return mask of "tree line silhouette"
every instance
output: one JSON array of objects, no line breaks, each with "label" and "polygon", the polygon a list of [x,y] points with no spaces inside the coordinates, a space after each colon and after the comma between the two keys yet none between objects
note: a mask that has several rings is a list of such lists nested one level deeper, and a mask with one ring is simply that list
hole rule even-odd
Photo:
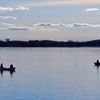
[{"label": "tree line silhouette", "polygon": [[46,40],[42,40],[38,41],[40,40],[36,40],[22,41],[15,41],[17,40],[9,41],[10,42],[2,41],[1,39],[0,43],[0,47],[100,47],[100,40],[95,40],[83,42],[73,41],[70,40],[66,42],[62,41],[58,41]]}]

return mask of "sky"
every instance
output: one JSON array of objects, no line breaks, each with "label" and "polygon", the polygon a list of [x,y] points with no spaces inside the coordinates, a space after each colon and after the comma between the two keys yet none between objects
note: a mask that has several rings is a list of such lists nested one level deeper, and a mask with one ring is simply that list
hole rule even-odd
[{"label": "sky", "polygon": [[98,39],[100,38],[100,0],[0,0],[0,40],[10,39],[11,40],[22,40],[26,41],[31,40],[47,40],[66,41],[70,40],[77,41],[84,41]]}]

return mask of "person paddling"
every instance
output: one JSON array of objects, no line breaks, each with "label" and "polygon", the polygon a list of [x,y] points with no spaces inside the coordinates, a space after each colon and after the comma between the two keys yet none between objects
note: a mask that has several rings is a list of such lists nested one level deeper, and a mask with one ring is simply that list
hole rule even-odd
[{"label": "person paddling", "polygon": [[13,65],[11,63],[10,68],[13,68]]},{"label": "person paddling", "polygon": [[99,60],[97,60],[97,63],[99,63]]},{"label": "person paddling", "polygon": [[4,68],[3,65],[3,63],[1,63],[0,67],[3,68]]}]

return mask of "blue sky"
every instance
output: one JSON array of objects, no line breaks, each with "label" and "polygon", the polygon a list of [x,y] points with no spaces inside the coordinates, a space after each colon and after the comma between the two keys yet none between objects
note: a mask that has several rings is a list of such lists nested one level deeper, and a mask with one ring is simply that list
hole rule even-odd
[{"label": "blue sky", "polygon": [[0,1],[0,40],[4,40],[7,38],[11,39],[12,40],[45,40],[43,39],[49,40],[66,41],[70,40],[79,41],[84,41],[88,40],[99,39],[100,37],[100,0],[55,0],[15,0],[17,1],[11,0],[4,0]]}]

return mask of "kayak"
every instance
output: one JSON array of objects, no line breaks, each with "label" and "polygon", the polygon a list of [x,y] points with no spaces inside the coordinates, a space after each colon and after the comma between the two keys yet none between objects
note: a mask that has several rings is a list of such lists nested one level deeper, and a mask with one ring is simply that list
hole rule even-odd
[{"label": "kayak", "polygon": [[100,66],[100,62],[94,62],[95,66]]},{"label": "kayak", "polygon": [[15,71],[16,68],[0,68],[0,71]]}]

